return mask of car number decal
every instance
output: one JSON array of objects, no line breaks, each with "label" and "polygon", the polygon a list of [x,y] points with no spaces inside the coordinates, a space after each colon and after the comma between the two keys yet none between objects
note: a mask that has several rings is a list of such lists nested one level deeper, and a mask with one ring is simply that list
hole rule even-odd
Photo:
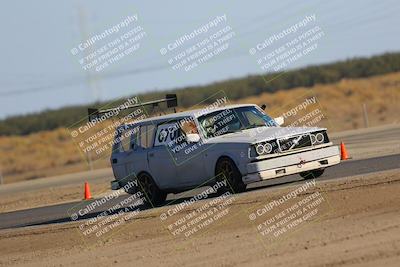
[{"label": "car number decal", "polygon": [[163,124],[158,126],[156,136],[155,142],[155,146],[163,145],[167,145],[168,143],[177,139],[179,135],[179,128],[178,128],[176,123],[173,123],[169,124]]}]

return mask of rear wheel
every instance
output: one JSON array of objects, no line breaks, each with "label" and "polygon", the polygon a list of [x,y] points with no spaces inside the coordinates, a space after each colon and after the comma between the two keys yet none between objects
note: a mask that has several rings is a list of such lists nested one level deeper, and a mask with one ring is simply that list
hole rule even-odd
[{"label": "rear wheel", "polygon": [[246,189],[246,184],[244,184],[242,180],[242,176],[240,172],[232,160],[228,158],[223,158],[218,161],[216,168],[216,172],[217,178],[220,181],[226,181],[226,185],[225,188],[221,188],[217,191],[222,192],[227,190],[233,193],[237,193],[244,192]]},{"label": "rear wheel", "polygon": [[301,174],[299,175],[305,179],[312,179],[320,177],[324,172],[324,169],[317,169],[315,170],[307,171],[299,173]]},{"label": "rear wheel", "polygon": [[164,203],[166,199],[167,195],[167,193],[159,189],[157,185],[149,174],[145,173],[142,173],[138,175],[138,191],[142,192],[143,194],[144,199],[145,197],[147,203],[151,204],[153,206],[158,206]]},{"label": "rear wheel", "polygon": [[124,187],[124,191],[129,194],[133,195],[133,194],[137,193],[137,190],[135,188],[131,188],[125,189]]}]

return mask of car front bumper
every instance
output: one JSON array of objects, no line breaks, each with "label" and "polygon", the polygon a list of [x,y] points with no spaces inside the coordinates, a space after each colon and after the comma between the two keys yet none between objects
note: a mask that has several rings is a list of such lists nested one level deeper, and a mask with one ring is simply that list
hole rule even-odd
[{"label": "car front bumper", "polygon": [[247,172],[248,174],[243,177],[243,182],[247,184],[260,181],[298,173],[311,170],[324,168],[340,163],[340,154],[338,146],[332,146],[323,148],[292,154],[285,156],[280,156],[276,158],[271,158],[247,164]]}]

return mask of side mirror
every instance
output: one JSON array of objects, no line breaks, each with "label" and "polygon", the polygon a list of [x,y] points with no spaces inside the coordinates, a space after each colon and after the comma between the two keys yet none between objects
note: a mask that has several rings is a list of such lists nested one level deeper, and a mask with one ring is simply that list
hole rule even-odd
[{"label": "side mirror", "polygon": [[264,104],[259,107],[263,110],[265,110],[267,106]]},{"label": "side mirror", "polygon": [[200,141],[200,138],[199,134],[187,134],[186,137],[186,141],[190,143],[196,143]]},{"label": "side mirror", "polygon": [[275,122],[280,126],[284,124],[284,117],[280,116],[281,117],[274,118]]}]

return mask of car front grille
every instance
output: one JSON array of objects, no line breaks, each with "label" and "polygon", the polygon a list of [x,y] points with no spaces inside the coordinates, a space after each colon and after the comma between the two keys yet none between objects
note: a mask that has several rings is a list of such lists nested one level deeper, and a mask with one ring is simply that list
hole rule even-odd
[{"label": "car front grille", "polygon": [[304,134],[306,135],[300,135],[292,137],[279,139],[278,141],[281,153],[282,152],[289,151],[298,149],[312,146],[311,138],[309,134]]}]

